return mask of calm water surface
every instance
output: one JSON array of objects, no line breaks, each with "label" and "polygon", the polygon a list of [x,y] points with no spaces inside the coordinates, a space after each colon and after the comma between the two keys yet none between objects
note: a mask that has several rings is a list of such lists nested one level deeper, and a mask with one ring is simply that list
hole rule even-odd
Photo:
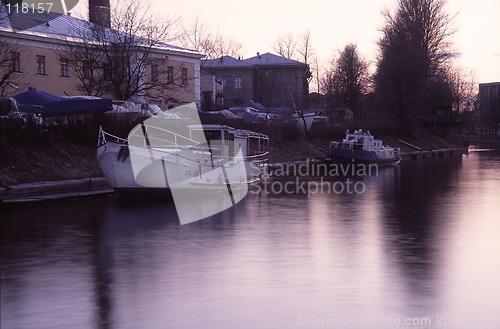
[{"label": "calm water surface", "polygon": [[302,194],[251,194],[235,207],[215,216],[184,226],[180,226],[173,204],[122,202],[111,197],[39,206],[1,212],[1,328],[40,329],[47,328],[277,328],[325,327],[348,328],[500,328],[500,153],[496,151],[471,152],[469,156],[409,161],[396,168],[381,169],[378,176],[362,178],[366,191],[360,194],[317,193],[310,196]]}]

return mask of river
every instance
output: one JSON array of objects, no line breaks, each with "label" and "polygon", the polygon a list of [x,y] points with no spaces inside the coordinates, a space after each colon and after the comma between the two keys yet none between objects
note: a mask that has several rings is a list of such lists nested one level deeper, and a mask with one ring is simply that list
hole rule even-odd
[{"label": "river", "polygon": [[250,193],[236,206],[214,216],[186,225],[180,225],[173,202],[126,201],[108,197],[57,203],[1,211],[1,328],[40,329],[114,328],[297,328],[308,327],[347,328],[500,328],[500,152],[476,148],[469,155],[405,161],[397,167],[384,168],[369,176],[356,178],[358,191],[318,190],[318,177],[307,179],[308,192],[273,189]]}]

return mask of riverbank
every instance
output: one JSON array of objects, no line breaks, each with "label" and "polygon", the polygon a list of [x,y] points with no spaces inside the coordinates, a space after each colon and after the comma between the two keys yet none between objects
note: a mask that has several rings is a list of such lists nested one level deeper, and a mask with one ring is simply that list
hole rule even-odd
[{"label": "riverbank", "polygon": [[98,165],[96,158],[96,146],[82,145],[64,142],[57,142],[49,146],[19,145],[3,145],[0,150],[0,186],[7,186],[19,184],[46,181],[53,181],[79,179],[94,177],[104,177]]},{"label": "riverbank", "polygon": [[[0,186],[8,186],[35,182],[86,179],[93,177],[103,177],[96,158],[96,146],[90,145],[82,145],[65,142],[56,142],[54,145],[39,147],[31,145],[6,145],[0,148]],[[328,149],[330,140],[318,139],[308,140],[304,139],[292,140],[281,139],[270,142],[269,163],[276,163],[318,158],[324,158]],[[428,135],[405,138],[390,136],[382,138],[385,144],[400,148],[402,153],[430,152],[445,149],[455,149],[463,147],[461,143],[453,142],[437,136]]]},{"label": "riverbank", "polygon": [[[35,203],[94,196],[114,193],[102,174],[95,155],[96,151],[93,146],[59,142],[51,146],[37,147],[30,146],[8,145],[0,149],[0,156],[3,160],[0,164],[0,200],[6,204],[16,204]],[[431,135],[408,138],[388,137],[382,138],[385,144],[401,148],[403,159],[412,159],[436,157],[463,153],[466,149],[464,145]],[[286,163],[300,163],[314,159],[319,162],[326,157],[330,141],[318,139],[310,140],[302,139],[294,141],[282,139],[271,142],[269,164]]]}]

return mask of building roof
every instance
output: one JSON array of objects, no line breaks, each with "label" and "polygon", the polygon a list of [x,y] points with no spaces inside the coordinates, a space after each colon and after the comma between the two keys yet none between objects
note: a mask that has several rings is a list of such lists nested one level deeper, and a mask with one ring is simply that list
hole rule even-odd
[{"label": "building roof", "polygon": [[277,55],[269,53],[264,54],[255,56],[247,59],[241,60],[227,55],[217,59],[205,60],[203,62],[202,68],[206,69],[213,68],[250,68],[248,69],[258,66],[305,66],[306,64]]},{"label": "building roof", "polygon": [[[43,13],[32,12],[7,15],[5,8],[0,9],[0,30],[12,32],[20,34],[43,37],[47,37],[62,40],[69,38],[80,39],[86,34],[81,31],[90,30],[93,23],[68,15],[55,12]],[[198,51],[185,48],[164,42],[160,42],[155,45],[156,48],[169,51],[179,52],[194,56],[203,57]],[[112,35],[112,29],[107,29]],[[3,7],[4,5],[0,4]]]},{"label": "building roof", "polygon": [[220,57],[222,58],[208,60],[204,60],[203,63],[203,67],[206,68],[252,68],[252,65],[243,60],[240,60],[227,55],[225,56]]},{"label": "building roof", "polygon": [[307,65],[301,62],[293,60],[277,55],[269,53],[263,54],[257,54],[257,56],[246,59],[243,61],[253,66],[266,65],[277,65],[284,66],[282,65],[291,66],[302,66]]}]

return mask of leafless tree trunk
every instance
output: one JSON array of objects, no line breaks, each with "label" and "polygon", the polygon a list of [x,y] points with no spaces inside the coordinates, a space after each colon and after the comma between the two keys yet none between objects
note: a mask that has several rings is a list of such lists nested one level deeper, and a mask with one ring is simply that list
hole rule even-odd
[{"label": "leafless tree trunk", "polygon": [[301,60],[300,61],[304,63],[309,64],[310,60],[314,55],[314,50],[313,52],[311,40],[310,32],[308,29],[302,36],[297,47],[297,51],[300,55],[301,56]]}]

